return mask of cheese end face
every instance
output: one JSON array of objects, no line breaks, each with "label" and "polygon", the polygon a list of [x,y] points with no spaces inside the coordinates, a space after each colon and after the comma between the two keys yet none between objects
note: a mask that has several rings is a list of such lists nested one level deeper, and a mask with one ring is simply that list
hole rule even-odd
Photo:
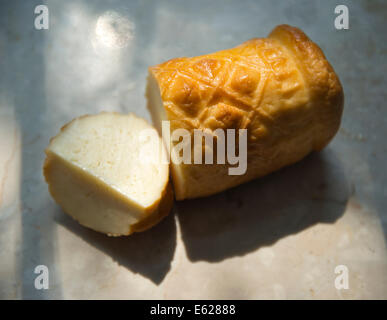
[{"label": "cheese end face", "polygon": [[[142,231],[152,226],[169,213],[173,202],[173,196],[170,189],[168,164],[165,160],[166,154],[162,143],[155,129],[149,125],[146,121],[131,114],[125,115],[114,113],[103,113],[96,115],[89,115],[78,118],[63,127],[60,133],[52,139],[46,151],[46,158],[43,170],[51,194],[62,209],[81,224],[94,230],[113,236],[128,235],[136,231]],[[146,155],[154,157],[145,159]]]}]

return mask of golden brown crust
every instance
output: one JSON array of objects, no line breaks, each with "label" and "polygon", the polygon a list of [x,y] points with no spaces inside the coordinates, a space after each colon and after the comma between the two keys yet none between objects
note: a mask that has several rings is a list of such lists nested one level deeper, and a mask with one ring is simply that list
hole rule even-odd
[{"label": "golden brown crust", "polygon": [[[270,34],[269,37],[277,39],[294,54],[299,66],[308,85],[309,94],[312,101],[318,101],[320,106],[316,111],[321,119],[323,124],[327,119],[334,123],[331,123],[332,129],[328,134],[325,141],[316,146],[315,150],[321,150],[330,140],[336,133],[339,127],[344,104],[344,93],[339,79],[329,62],[320,48],[305,35],[300,29],[286,25],[277,26]],[[324,131],[324,128],[319,129]]]},{"label": "golden brown crust", "polygon": [[[227,171],[228,165],[172,165],[172,174],[175,184],[184,185],[183,190],[175,190],[177,200],[181,199],[209,195],[271,172],[301,159],[313,150],[320,150],[333,138],[339,127],[343,106],[343,92],[339,79],[319,47],[314,43],[299,29],[286,25],[280,25],[273,30],[268,38],[250,40],[234,48],[192,58],[177,58],[149,68],[149,72],[157,80],[167,118],[171,123],[171,130],[182,128],[190,130],[208,128],[214,130],[218,128],[229,129],[248,128],[248,168],[245,176],[228,176]],[[176,175],[177,166],[183,175]]]}]

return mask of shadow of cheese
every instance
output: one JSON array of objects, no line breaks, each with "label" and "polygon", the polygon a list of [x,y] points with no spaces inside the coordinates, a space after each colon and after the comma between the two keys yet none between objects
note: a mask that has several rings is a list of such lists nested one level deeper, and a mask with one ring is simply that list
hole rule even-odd
[{"label": "shadow of cheese", "polygon": [[136,233],[126,237],[110,237],[79,225],[76,221],[59,209],[55,215],[55,221],[94,247],[108,255],[119,264],[125,267],[134,273],[138,273],[147,278],[156,284],[160,284],[170,269],[176,246],[176,227],[173,213],[172,212],[157,225],[144,232]]},{"label": "shadow of cheese", "polygon": [[211,197],[178,202],[176,206],[183,240],[190,261],[198,261],[202,260],[214,262],[235,256],[242,256],[261,247],[270,245],[282,238],[299,232],[318,223],[334,223],[344,212],[351,190],[340,163],[334,154],[329,149],[319,153],[313,153],[300,162],[263,178],[255,180]]}]

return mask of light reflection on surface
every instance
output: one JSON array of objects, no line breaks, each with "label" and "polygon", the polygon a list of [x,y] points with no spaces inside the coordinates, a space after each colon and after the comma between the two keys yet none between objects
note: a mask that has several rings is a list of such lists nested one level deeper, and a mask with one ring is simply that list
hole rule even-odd
[{"label": "light reflection on surface", "polygon": [[98,18],[95,29],[96,42],[95,45],[101,44],[107,47],[116,49],[121,48],[127,47],[130,42],[133,38],[134,32],[134,24],[127,18],[121,15],[115,11],[107,11]]},{"label": "light reflection on surface", "polygon": [[0,297],[3,299],[16,299],[18,296],[18,272],[19,268],[17,256],[21,234],[21,188],[20,184],[21,176],[21,134],[20,127],[15,117],[15,106],[7,101],[6,92],[0,92],[0,232],[0,245],[1,249],[0,264]]},{"label": "light reflection on surface", "polygon": [[130,18],[111,10],[101,12],[97,15],[86,5],[72,3],[60,6],[57,11],[61,12],[56,26],[47,35],[47,45],[45,51],[45,88],[47,103],[54,112],[49,113],[57,121],[66,122],[77,116],[87,113],[96,113],[102,111],[124,111],[129,103],[127,98],[134,86],[128,77],[131,69],[131,63],[133,54],[134,24]]},{"label": "light reflection on surface", "polygon": [[20,177],[20,155],[21,151],[20,130],[15,118],[14,111],[7,105],[2,102],[0,108],[0,189],[0,219],[7,218],[5,217],[12,212],[8,210],[11,205],[14,205],[19,198],[20,194],[20,187],[19,183]]}]

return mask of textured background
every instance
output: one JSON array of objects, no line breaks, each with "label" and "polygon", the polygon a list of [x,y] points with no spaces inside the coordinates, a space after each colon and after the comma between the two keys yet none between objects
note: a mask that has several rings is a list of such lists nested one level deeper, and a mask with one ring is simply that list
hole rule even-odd
[{"label": "textured background", "polygon": [[[387,6],[385,1],[144,1],[2,1],[0,5],[0,298],[119,298],[230,298],[387,298],[387,257],[386,253],[387,205],[386,135],[387,131],[386,102]],[[61,126],[76,116],[107,110],[135,113],[149,120],[144,93],[148,66],[174,57],[198,55],[234,46],[250,38],[266,36],[275,25],[284,23],[298,26],[320,45],[341,79],[345,92],[345,107],[341,129],[327,149],[279,172],[212,197],[176,203],[171,215],[151,231],[125,238],[113,239],[82,228],[64,214],[50,197],[41,172],[45,147]],[[34,30],[34,7],[45,3],[50,11],[50,30]],[[334,7],[339,4],[347,4],[350,16],[350,30],[334,29]],[[48,266],[50,273],[50,290],[34,289],[34,267],[40,264]],[[349,289],[339,291],[334,288],[335,266],[345,264],[349,271]]]}]

